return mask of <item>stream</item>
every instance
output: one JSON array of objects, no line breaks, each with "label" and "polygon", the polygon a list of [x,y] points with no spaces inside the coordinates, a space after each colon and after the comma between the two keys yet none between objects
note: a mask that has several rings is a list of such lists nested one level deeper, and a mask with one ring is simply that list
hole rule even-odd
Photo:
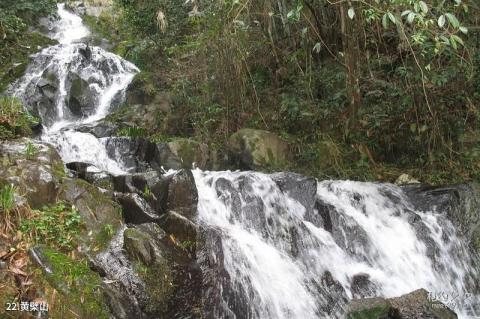
[{"label": "stream", "polygon": [[[342,181],[320,181],[291,173],[266,174],[258,172],[204,171],[193,169],[198,198],[196,222],[204,229],[202,249],[197,250],[196,256],[203,272],[210,274],[204,283],[214,289],[205,290],[202,296],[210,305],[208,318],[244,318],[275,319],[344,318],[346,302],[355,298],[399,296],[421,288],[433,293],[455,294],[461,296],[451,305],[460,318],[480,317],[479,274],[474,266],[477,261],[472,257],[463,239],[441,207],[419,208],[409,195],[408,190],[389,184]],[[124,162],[122,151],[107,149],[109,137],[99,138],[81,128],[93,125],[121,105],[128,85],[139,70],[135,65],[104,49],[86,44],[90,32],[84,25],[81,18],[65,8],[65,4],[58,4],[58,20],[52,26],[49,36],[60,43],[44,49],[34,55],[25,75],[13,85],[11,91],[42,119],[43,129],[39,139],[55,146],[65,163],[78,162],[91,164],[90,169],[116,176],[134,172],[136,168]]]}]

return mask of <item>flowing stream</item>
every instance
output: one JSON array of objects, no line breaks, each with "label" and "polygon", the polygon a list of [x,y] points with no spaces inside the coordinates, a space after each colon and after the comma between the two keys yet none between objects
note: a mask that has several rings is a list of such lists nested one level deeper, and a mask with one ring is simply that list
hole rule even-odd
[{"label": "flowing stream", "polygon": [[[217,317],[272,319],[342,318],[346,302],[353,298],[382,296],[394,297],[422,288],[435,293],[455,294],[460,296],[452,306],[462,319],[480,316],[480,297],[474,289],[480,277],[475,270],[473,259],[445,213],[432,207],[431,211],[420,211],[413,206],[402,189],[393,185],[342,181],[316,181],[312,179],[289,181],[280,174],[269,175],[255,172],[204,172],[197,169],[193,171],[199,196],[197,221],[210,232],[215,245],[205,245],[208,251],[198,252],[199,256],[208,255],[221,265],[225,280],[215,279],[221,301],[214,308]],[[104,139],[79,131],[79,127],[102,119],[121,102],[126,88],[138,70],[133,64],[98,47],[91,47],[86,44],[90,32],[82,23],[81,18],[65,9],[64,4],[58,4],[58,20],[52,27],[49,36],[60,43],[44,49],[35,55],[24,77],[14,84],[13,94],[20,98],[41,117],[43,126],[42,140],[54,145],[65,162],[85,162],[111,174],[123,174],[128,170],[119,160],[107,152]],[[305,187],[300,189],[286,187],[299,182]]]}]

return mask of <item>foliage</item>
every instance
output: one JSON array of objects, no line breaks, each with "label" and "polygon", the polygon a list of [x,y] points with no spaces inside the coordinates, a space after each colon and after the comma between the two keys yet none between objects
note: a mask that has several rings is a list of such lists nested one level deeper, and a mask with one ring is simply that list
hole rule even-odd
[{"label": "foliage", "polygon": [[61,293],[59,305],[51,310],[63,317],[67,315],[70,317],[70,311],[75,310],[83,318],[109,318],[107,307],[104,301],[104,297],[100,289],[101,283],[101,279],[97,273],[90,269],[87,259],[75,260],[64,254],[52,249],[44,249],[44,254],[52,268],[52,274],[45,274],[48,283]]},{"label": "foliage", "polygon": [[62,250],[67,251],[74,249],[76,245],[75,242],[77,234],[79,234],[82,223],[80,215],[74,206],[69,206],[63,202],[59,202],[52,206],[46,206],[39,210],[35,210],[30,218],[22,222],[20,229],[21,231],[31,235],[36,243],[48,244]]},{"label": "foliage", "polygon": [[5,184],[0,190],[0,210],[5,213],[12,209],[14,207],[15,203],[15,197],[16,187],[11,184]]},{"label": "foliage", "polygon": [[37,154],[38,150],[38,149],[33,143],[29,141],[26,146],[25,153],[27,159],[32,159]]},{"label": "foliage", "polygon": [[25,136],[31,134],[31,126],[38,123],[37,119],[24,110],[22,105],[19,101],[14,98],[0,96],[0,140],[6,139],[10,139],[21,136]]},{"label": "foliage", "polygon": [[147,134],[146,130],[144,128],[135,126],[128,126],[130,127],[126,127],[119,130],[118,135],[119,136],[123,136],[135,138],[136,137],[145,137]]}]

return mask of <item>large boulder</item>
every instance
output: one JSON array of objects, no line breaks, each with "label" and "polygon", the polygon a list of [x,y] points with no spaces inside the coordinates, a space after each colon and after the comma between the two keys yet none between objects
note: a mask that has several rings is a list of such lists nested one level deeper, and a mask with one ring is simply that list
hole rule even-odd
[{"label": "large boulder", "polygon": [[408,294],[395,298],[386,299],[384,298],[375,298],[355,299],[350,302],[347,308],[347,319],[414,319],[418,318],[433,319],[454,319],[458,318],[456,314],[446,306],[438,301],[430,300],[428,291],[420,289]]},{"label": "large boulder", "polygon": [[18,140],[0,142],[0,185],[11,184],[17,187],[18,194],[22,194],[32,208],[39,208],[44,205],[53,203],[56,201],[59,191],[59,185],[61,180],[65,175],[63,162],[54,148],[47,144],[25,138]]},{"label": "large boulder", "polygon": [[276,135],[268,131],[251,129],[246,128],[238,131],[229,137],[228,146],[233,162],[241,168],[249,169],[266,168],[280,168],[286,166],[288,159],[288,143],[283,140]]},{"label": "large boulder", "polygon": [[[97,93],[94,88],[89,82],[78,75],[79,74],[72,73],[70,76],[70,91],[68,103],[68,107],[73,115],[76,117],[83,117],[88,116],[94,113],[96,108],[97,102]],[[89,55],[91,56],[91,52],[88,46],[87,49],[83,49],[84,51],[79,50],[80,52],[84,52],[84,56],[87,60]]]}]

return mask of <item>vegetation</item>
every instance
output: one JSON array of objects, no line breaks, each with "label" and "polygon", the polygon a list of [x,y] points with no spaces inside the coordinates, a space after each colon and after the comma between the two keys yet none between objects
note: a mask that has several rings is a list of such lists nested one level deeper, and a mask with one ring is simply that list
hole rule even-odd
[{"label": "vegetation", "polygon": [[55,42],[37,32],[28,32],[29,26],[36,26],[38,18],[54,12],[56,0],[2,0],[0,3],[0,37],[3,41],[0,41],[0,93],[14,80],[22,75],[27,66],[30,54],[34,53],[38,50],[38,46],[43,46]]},{"label": "vegetation", "polygon": [[36,124],[38,124],[38,120],[34,117],[24,110],[22,104],[18,100],[14,98],[4,97],[0,96],[0,140],[10,139],[31,134],[31,127]]},{"label": "vegetation", "polygon": [[115,0],[117,19],[110,19],[122,40],[118,52],[149,72],[149,85],[144,91],[173,91],[175,107],[188,127],[184,132],[215,145],[224,144],[232,133],[243,127],[266,129],[277,133],[292,144],[295,166],[290,168],[321,177],[394,180],[401,172],[408,172],[427,182],[440,183],[478,178],[478,158],[476,130],[478,112],[480,53],[478,45],[479,5],[470,1],[405,0],[336,2],[327,0],[233,1],[188,1],[186,5],[160,0],[151,1]]},{"label": "vegetation", "polygon": [[23,221],[20,227],[21,232],[32,235],[33,242],[40,244],[46,244],[64,251],[69,251],[76,248],[76,237],[80,231],[80,228],[82,224],[80,215],[74,206],[70,206],[63,202],[59,202],[52,206],[46,206],[41,209],[43,210],[34,210],[29,219]]}]

